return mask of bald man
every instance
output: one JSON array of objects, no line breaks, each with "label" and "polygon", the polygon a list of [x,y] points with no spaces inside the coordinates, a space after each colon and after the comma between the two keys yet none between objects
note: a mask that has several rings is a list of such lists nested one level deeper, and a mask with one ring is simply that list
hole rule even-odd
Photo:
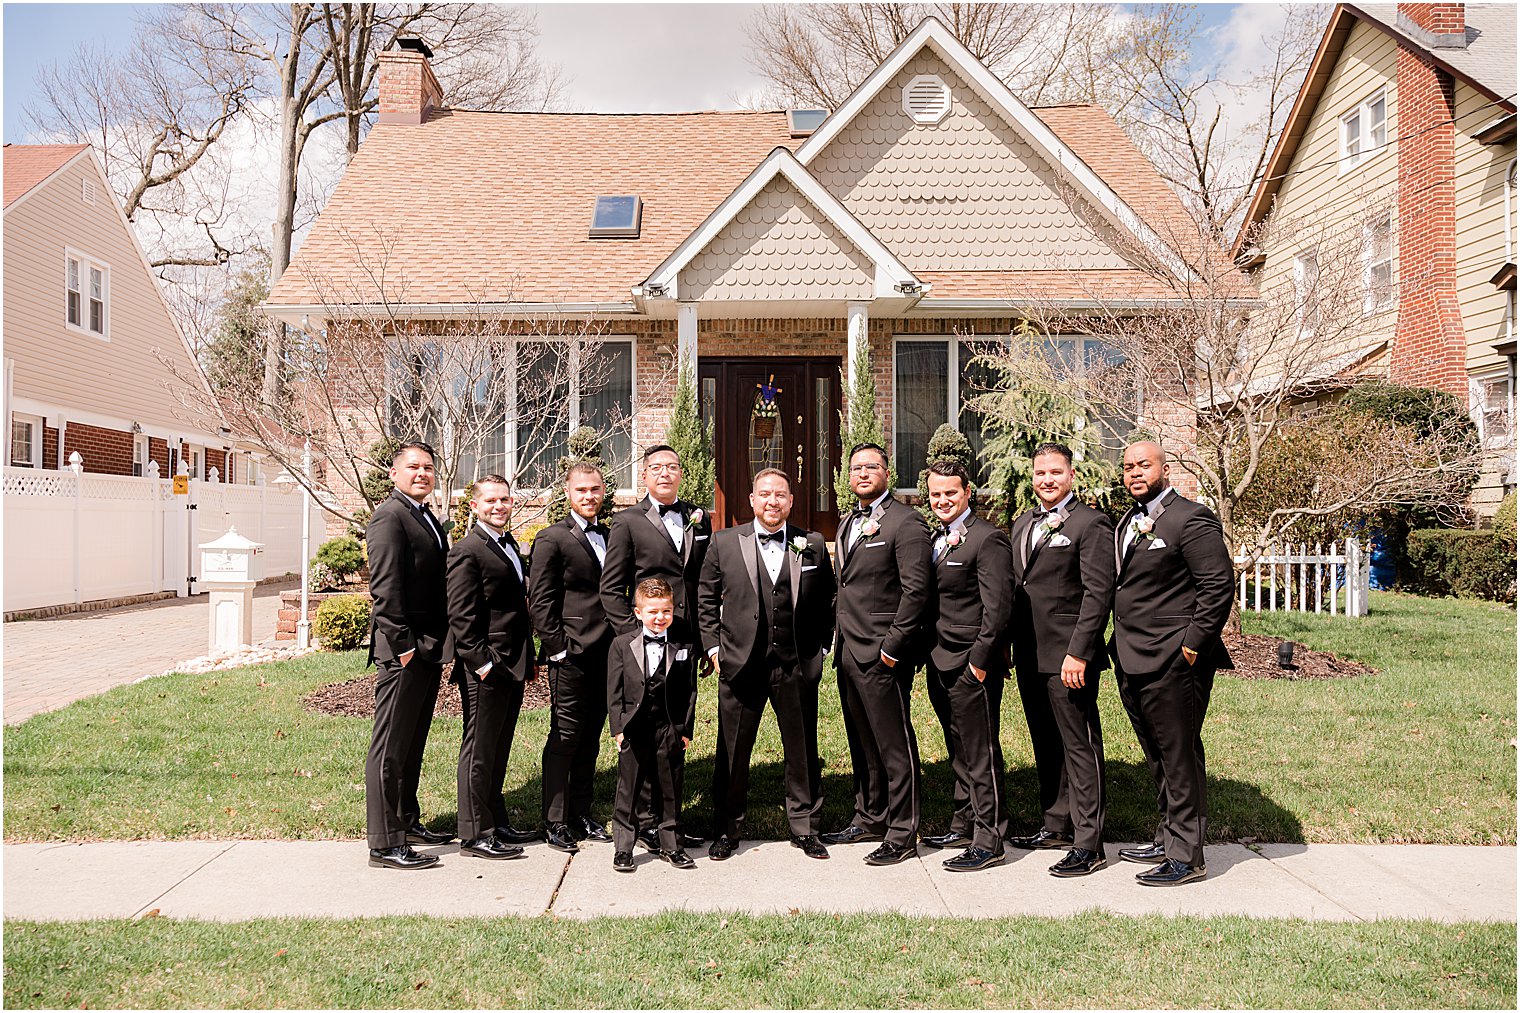
[{"label": "bald man", "polygon": [[1234,583],[1232,565],[1217,517],[1205,506],[1182,497],[1169,484],[1169,469],[1162,446],[1149,440],[1130,445],[1123,457],[1123,483],[1135,502],[1116,527],[1114,552],[1117,570],[1110,651],[1115,661],[1118,688],[1156,786],[1160,820],[1152,845],[1119,851],[1123,860],[1156,865],[1135,877],[1144,885],[1171,887],[1206,877],[1203,846],[1206,829],[1205,760],[1201,731],[1216,669],[1232,666],[1220,636],[1231,610]]}]

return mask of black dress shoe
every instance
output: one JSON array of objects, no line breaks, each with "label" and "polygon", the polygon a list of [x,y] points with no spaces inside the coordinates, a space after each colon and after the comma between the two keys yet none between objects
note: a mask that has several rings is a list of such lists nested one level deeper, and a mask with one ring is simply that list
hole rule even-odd
[{"label": "black dress shoe", "polygon": [[916,848],[909,846],[897,845],[889,843],[883,843],[864,859],[867,865],[882,866],[897,864],[912,858],[916,857]]},{"label": "black dress shoe", "polygon": [[523,847],[503,843],[492,835],[461,842],[459,849],[461,855],[468,855],[480,858],[497,860],[518,858],[524,855]]},{"label": "black dress shoe", "polygon": [[954,831],[941,835],[921,838],[920,843],[926,846],[937,849],[962,848],[970,847],[973,843],[971,839],[963,834]]},{"label": "black dress shoe", "polygon": [[652,853],[657,853],[661,850],[659,842],[659,835],[657,829],[650,827],[646,827],[637,832],[636,841],[648,851]]},{"label": "black dress shoe", "polygon": [[576,832],[577,839],[601,843],[612,843],[612,837],[601,824],[589,816],[582,816],[577,820],[573,820],[571,826]]},{"label": "black dress shoe", "polygon": [[819,837],[815,835],[804,836],[792,835],[790,839],[791,846],[802,850],[807,857],[818,859],[829,859],[829,853]]},{"label": "black dress shoe", "polygon": [[1009,836],[1008,843],[1013,847],[1028,850],[1070,848],[1074,845],[1072,839],[1050,832],[1044,828],[1035,834],[1026,836]]},{"label": "black dress shoe", "polygon": [[545,838],[550,848],[568,854],[577,854],[579,849],[569,825],[562,823],[555,823],[548,826],[545,834]]},{"label": "black dress shoe", "polygon": [[512,845],[520,845],[535,842],[543,838],[542,832],[537,829],[527,830],[519,830],[508,824],[495,828],[494,836],[501,842]]},{"label": "black dress shoe", "polygon": [[1205,865],[1191,866],[1168,858],[1154,869],[1136,874],[1136,880],[1145,885],[1158,886],[1171,886],[1204,879],[1207,874]]},{"label": "black dress shoe", "polygon": [[441,845],[452,842],[456,837],[453,833],[436,832],[428,829],[418,821],[406,831],[406,841],[410,844]]},{"label": "black dress shoe", "polygon": [[1165,848],[1159,844],[1151,844],[1144,847],[1120,849],[1118,853],[1120,860],[1144,864],[1157,864],[1166,860]]},{"label": "black dress shoe", "polygon": [[678,830],[677,835],[678,846],[681,848],[695,848],[700,846],[704,843],[706,839],[702,837],[689,834]]},{"label": "black dress shoe", "polygon": [[1081,848],[1074,848],[1060,861],[1050,867],[1049,871],[1051,875],[1060,878],[1073,878],[1087,875],[1106,867],[1106,858],[1102,852]]},{"label": "black dress shoe", "polygon": [[728,859],[734,854],[738,842],[726,835],[721,835],[713,841],[709,849],[709,858],[714,861],[722,861]]},{"label": "black dress shoe", "polygon": [[418,854],[408,844],[385,849],[369,849],[369,866],[376,867],[402,869],[418,869],[432,867],[439,863],[438,856]]},{"label": "black dress shoe", "polygon": [[852,824],[837,832],[819,834],[820,841],[826,845],[836,845],[884,841],[884,835],[879,833],[872,833]]},{"label": "black dress shoe", "polygon": [[659,857],[677,869],[688,870],[695,868],[695,863],[683,849],[677,849],[673,851],[659,851]]},{"label": "black dress shoe", "polygon": [[974,846],[967,848],[961,855],[946,860],[942,863],[945,868],[952,871],[977,871],[1003,864],[1006,856],[1001,852],[996,853]]},{"label": "black dress shoe", "polygon": [[619,851],[614,854],[613,863],[614,870],[618,872],[625,872],[630,873],[635,871],[634,863],[632,853],[628,851]]}]

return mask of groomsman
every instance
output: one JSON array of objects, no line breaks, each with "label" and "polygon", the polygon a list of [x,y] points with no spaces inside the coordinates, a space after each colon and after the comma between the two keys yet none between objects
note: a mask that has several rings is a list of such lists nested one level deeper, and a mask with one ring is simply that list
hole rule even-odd
[{"label": "groomsman", "polygon": [[[677,497],[683,471],[677,452],[664,444],[648,447],[643,456],[643,479],[647,496],[630,508],[620,512],[612,518],[600,588],[603,608],[615,635],[630,634],[641,626],[633,612],[633,590],[646,579],[659,578],[669,584],[673,597],[673,616],[669,635],[681,643],[696,643],[698,638],[695,617],[697,586],[712,532],[711,522],[704,510]],[[658,851],[658,840],[646,796],[640,796],[639,812],[643,826],[638,839],[651,851]],[[695,847],[701,840],[683,835],[681,845]]]},{"label": "groomsman", "polygon": [[849,480],[859,505],[842,519],[837,542],[840,563],[836,615],[835,660],[856,789],[854,821],[838,832],[820,835],[824,844],[882,841],[865,860],[870,865],[891,865],[915,856],[919,815],[919,754],[909,715],[912,679],[934,625],[934,576],[928,527],[918,512],[897,502],[888,491],[888,459],[885,450],[874,444],[861,444],[850,450]]},{"label": "groomsman", "polygon": [[1000,791],[1004,768],[999,736],[1003,683],[1008,673],[1003,653],[1011,604],[1009,539],[998,528],[974,516],[970,475],[959,462],[944,460],[930,465],[927,477],[929,504],[940,524],[933,536],[932,554],[938,599],[938,620],[926,672],[929,698],[944,729],[949,757],[955,777],[954,810],[948,834],[923,839],[924,844],[937,848],[965,848],[964,853],[942,862],[951,871],[975,871],[1002,864],[1007,824]]},{"label": "groomsman", "polygon": [[458,684],[463,714],[463,732],[457,771],[460,853],[486,859],[521,858],[523,833],[510,830],[502,789],[526,683],[533,675],[532,632],[526,595],[525,568],[516,542],[509,530],[514,499],[507,479],[493,473],[475,481],[470,505],[477,524],[448,553],[447,595],[456,659],[451,680]]},{"label": "groomsman", "polygon": [[1201,732],[1216,669],[1233,666],[1219,636],[1231,611],[1234,573],[1218,519],[1207,507],[1179,496],[1168,484],[1169,469],[1161,445],[1148,441],[1130,445],[1123,457],[1123,482],[1136,504],[1121,520],[1114,539],[1117,568],[1112,649],[1121,699],[1133,725],[1157,789],[1161,821],[1152,845],[1119,851],[1123,860],[1159,865],[1135,877],[1145,885],[1176,885],[1206,877],[1203,846],[1206,828],[1205,761]]},{"label": "groomsman", "polygon": [[446,535],[425,502],[435,486],[434,455],[428,444],[412,441],[399,446],[388,473],[395,487],[391,496],[376,507],[366,532],[372,606],[370,662],[379,665],[372,739],[365,767],[367,837],[370,865],[401,869],[425,868],[437,864],[437,856],[416,853],[410,843],[441,844],[453,840],[453,835],[431,831],[422,824],[417,792],[423,755],[440,684],[442,665],[453,657],[445,590]]},{"label": "groomsman", "polygon": [[613,635],[600,599],[600,583],[607,546],[608,528],[596,521],[606,495],[603,473],[593,463],[581,462],[570,467],[564,486],[571,513],[562,521],[541,530],[534,539],[529,588],[530,610],[542,644],[551,692],[551,726],[543,749],[542,806],[548,846],[574,855],[579,839],[611,843],[611,836],[592,815],[593,786],[602,728],[606,720],[607,655]]},{"label": "groomsman", "polygon": [[794,502],[789,475],[779,469],[764,469],[755,476],[749,498],[755,520],[716,533],[703,565],[697,600],[702,643],[718,676],[718,730],[712,791],[715,836],[708,855],[717,862],[731,857],[743,833],[752,751],[767,701],[773,706],[782,743],[787,811],[791,844],[812,858],[827,859],[828,853],[818,836],[822,799],[817,734],[818,689],[825,655],[832,639],[835,580],[823,536],[787,523]]},{"label": "groomsman", "polygon": [[1072,451],[1062,444],[1047,443],[1036,448],[1032,460],[1033,486],[1040,505],[1017,518],[1012,525],[1014,602],[1012,640],[1020,694],[1033,745],[1044,825],[1036,834],[1011,838],[1012,846],[1032,849],[1069,847],[1067,855],[1049,869],[1054,876],[1068,878],[1090,874],[1106,865],[1102,842],[1105,804],[1103,739],[1097,700],[1100,674],[1107,661],[1103,638],[1112,601],[1114,580],[1113,525],[1107,515],[1076,500]]}]

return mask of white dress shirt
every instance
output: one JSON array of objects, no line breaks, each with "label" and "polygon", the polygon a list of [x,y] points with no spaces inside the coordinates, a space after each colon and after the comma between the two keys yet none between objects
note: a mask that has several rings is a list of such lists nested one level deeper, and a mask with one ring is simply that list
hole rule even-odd
[{"label": "white dress shirt", "polygon": [[[677,552],[679,553],[683,550],[685,531],[685,522],[682,513],[678,510],[672,510],[661,515],[661,521],[673,542]],[[660,505],[657,501],[653,501],[658,509]]]},{"label": "white dress shirt", "polygon": [[[947,544],[947,533],[936,534],[933,544],[933,558],[937,561],[942,558]],[[948,529],[952,531],[963,531],[967,520],[970,516],[971,510],[969,505],[964,511],[950,522]]]},{"label": "white dress shirt", "polygon": [[[645,667],[646,683],[658,673],[662,671],[665,651],[668,647],[665,634],[659,634],[656,642],[644,641]],[[641,631],[641,635],[646,637],[657,636],[645,630]]]},{"label": "white dress shirt", "polygon": [[[785,560],[786,548],[784,536],[782,542],[768,541],[760,541],[759,536],[763,533],[770,533],[757,518],[752,522],[759,549],[759,555],[765,566],[772,584],[778,581],[782,566]],[[780,529],[784,532],[785,526]]]},{"label": "white dress shirt", "polygon": [[[1032,525],[1029,537],[1030,548],[1034,547],[1042,535],[1044,523],[1049,517],[1041,518],[1040,522]],[[1056,505],[1051,510],[1050,516],[1061,513],[1075,499],[1075,495],[1072,491]],[[1041,509],[1045,509],[1042,504]]]},{"label": "white dress shirt", "polygon": [[[865,522],[864,518],[857,519],[852,513],[848,520],[848,537],[844,548],[849,551],[860,536],[860,529]],[[890,495],[892,491],[888,490],[869,505],[867,516],[874,512]]]},{"label": "white dress shirt", "polygon": [[588,520],[572,510],[571,516],[582,530],[593,549],[600,564],[605,565],[606,541],[601,533],[587,530],[590,524]]},{"label": "white dress shirt", "polygon": [[[1154,517],[1161,508],[1168,497],[1174,494],[1174,490],[1170,486],[1144,505],[1143,510],[1146,516]],[[1130,517],[1129,521],[1126,523],[1121,547],[1123,552],[1127,553],[1136,536],[1135,524],[1140,515],[1136,514]]]}]

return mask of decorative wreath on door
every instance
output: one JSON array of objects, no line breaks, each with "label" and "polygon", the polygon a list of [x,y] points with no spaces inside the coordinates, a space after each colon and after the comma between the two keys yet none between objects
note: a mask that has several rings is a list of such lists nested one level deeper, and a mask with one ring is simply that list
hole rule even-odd
[{"label": "decorative wreath on door", "polygon": [[774,384],[774,374],[765,383],[757,384],[758,391],[752,409],[752,426],[754,437],[759,440],[769,440],[774,435],[776,424],[779,418],[779,408],[774,396],[782,390]]}]

